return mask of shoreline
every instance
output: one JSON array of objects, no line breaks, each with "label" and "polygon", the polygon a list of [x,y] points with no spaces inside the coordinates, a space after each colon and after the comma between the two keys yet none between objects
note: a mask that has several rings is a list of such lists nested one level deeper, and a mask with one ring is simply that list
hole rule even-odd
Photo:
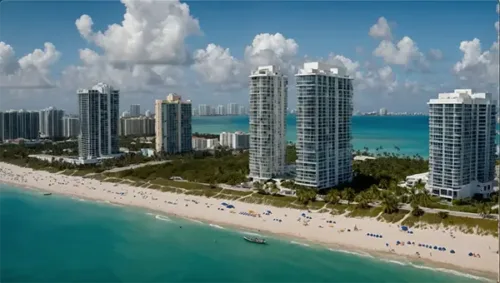
[{"label": "shoreline", "polygon": [[[29,168],[20,167],[0,162],[0,182],[21,190],[26,189],[42,192],[46,192],[84,199],[117,206],[128,206],[144,209],[148,211],[202,223],[218,225],[235,231],[263,234],[280,239],[290,241],[300,245],[307,244],[329,249],[334,252],[341,252],[379,260],[395,264],[406,265],[416,268],[433,270],[471,278],[478,280],[497,280],[497,274],[494,266],[498,267],[498,255],[487,257],[484,251],[480,251],[483,256],[481,262],[473,267],[468,263],[479,259],[469,257],[456,261],[447,261],[457,256],[434,251],[437,255],[443,255],[436,260],[423,253],[421,258],[416,257],[412,252],[405,252],[406,247],[394,247],[391,240],[384,239],[375,244],[378,240],[364,240],[371,238],[365,237],[359,242],[360,232],[339,232],[330,237],[317,233],[318,229],[312,234],[307,234],[316,228],[311,225],[304,226],[299,222],[298,227],[291,227],[294,223],[286,213],[293,213],[300,214],[301,210],[281,208],[233,201],[225,201],[234,204],[237,208],[244,207],[251,208],[258,212],[270,208],[273,212],[273,216],[277,216],[286,221],[291,220],[288,229],[277,229],[285,226],[281,223],[266,223],[265,219],[246,216],[215,209],[219,206],[213,202],[224,202],[224,199],[211,199],[197,196],[176,194],[112,183],[102,182],[97,180],[56,174],[43,171],[35,171]],[[369,219],[348,218],[313,212],[308,214],[313,215],[311,222],[317,222],[315,218],[326,217],[334,219],[338,222],[351,222],[349,226],[356,225],[363,228],[370,227],[371,233],[382,228],[377,226],[389,226],[396,225]],[[492,243],[497,239],[490,236],[482,236],[466,234],[460,236],[474,237],[473,243],[484,242],[486,237]],[[5,176],[6,170],[15,170],[17,174],[28,178],[16,176],[24,181],[14,179],[10,180]],[[176,204],[171,206],[153,206],[151,200],[155,201],[160,199],[167,203],[175,199]],[[384,238],[398,238],[396,228],[391,232],[385,227]],[[127,196],[117,198],[116,191],[127,191]],[[442,238],[437,229],[431,232],[435,238]],[[389,247],[394,249],[394,253],[389,251],[384,245],[386,241],[391,243]],[[130,189],[135,193],[132,199],[128,194]],[[425,230],[414,229],[417,233],[430,232]],[[74,189],[61,188],[69,185],[73,185]],[[185,204],[185,207],[177,206],[177,202]],[[50,178],[53,183],[47,182],[46,178]],[[99,186],[102,191],[90,185]],[[484,264],[488,259],[490,264],[486,266]],[[408,250],[417,248],[408,246]],[[88,188],[92,193],[85,193]],[[322,227],[325,232],[330,229]],[[472,239],[463,240],[470,243]],[[455,230],[456,235],[462,233]],[[201,201],[206,202],[204,207]],[[136,196],[141,196],[142,201]],[[260,225],[254,225],[261,221]],[[168,209],[173,207],[178,209]]]}]

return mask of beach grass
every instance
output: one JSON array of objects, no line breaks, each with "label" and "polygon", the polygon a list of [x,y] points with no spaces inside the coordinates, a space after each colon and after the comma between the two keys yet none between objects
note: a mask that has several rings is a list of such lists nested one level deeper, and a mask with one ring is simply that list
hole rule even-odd
[{"label": "beach grass", "polygon": [[498,237],[498,220],[472,218],[453,216],[450,215],[443,219],[437,214],[424,214],[424,216],[416,217],[412,215],[405,219],[401,224],[411,227],[416,227],[420,226],[424,224],[437,225],[442,225],[446,227],[454,226],[459,228],[462,232],[469,233],[474,233],[488,235],[492,235]]},{"label": "beach grass", "polygon": [[365,209],[363,208],[355,208],[347,214],[347,217],[361,217],[359,218],[366,217],[376,217],[382,212],[382,208],[380,207],[372,207],[370,208]]},{"label": "beach grass", "polygon": [[334,215],[340,215],[345,213],[349,207],[349,205],[345,204],[329,204],[328,203],[327,208],[331,209],[331,214]]},{"label": "beach grass", "polygon": [[395,223],[400,221],[410,212],[406,210],[399,210],[398,212],[390,214],[384,213],[381,214],[376,220],[383,221],[390,223]]}]

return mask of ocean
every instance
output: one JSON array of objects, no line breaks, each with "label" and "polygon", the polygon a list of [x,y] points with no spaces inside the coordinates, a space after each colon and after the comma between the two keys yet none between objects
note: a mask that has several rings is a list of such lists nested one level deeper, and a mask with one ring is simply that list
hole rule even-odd
[{"label": "ocean", "polygon": [[394,262],[390,262],[340,251],[333,251],[315,245],[305,246],[286,238],[268,237],[269,245],[264,246],[247,243],[241,239],[245,232],[168,216],[159,216],[155,213],[136,208],[124,207],[54,195],[47,197],[37,192],[18,189],[0,184],[0,221],[1,225],[0,250],[0,282],[402,282],[479,282],[478,278],[450,273]]},{"label": "ocean", "polygon": [[[353,116],[352,123],[352,128],[353,136],[352,143],[355,150],[362,150],[366,147],[372,152],[376,153],[376,148],[382,147],[381,152],[391,152],[403,154],[411,156],[417,154],[423,157],[428,157],[429,145],[428,116]],[[224,131],[230,132],[239,131],[248,132],[249,124],[249,120],[248,116],[215,116],[213,117],[192,117],[193,132],[217,134]],[[287,115],[287,128],[286,137],[288,141],[295,142],[296,138],[296,120],[295,115]],[[400,148],[399,152],[396,147]]]}]

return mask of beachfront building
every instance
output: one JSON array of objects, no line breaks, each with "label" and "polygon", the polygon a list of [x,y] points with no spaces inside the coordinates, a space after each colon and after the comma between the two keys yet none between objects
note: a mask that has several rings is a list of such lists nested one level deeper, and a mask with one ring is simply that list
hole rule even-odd
[{"label": "beachfront building", "polygon": [[6,141],[20,139],[26,139],[31,140],[39,138],[39,111],[13,110],[9,110],[4,112],[0,112],[0,141]]},{"label": "beachfront building", "polygon": [[493,192],[495,173],[495,152],[496,102],[493,98],[491,93],[475,93],[470,89],[458,89],[451,93],[440,93],[437,99],[432,99],[428,102],[429,108],[429,172],[428,190],[434,195],[447,199],[457,199],[471,197],[475,194],[488,195]]},{"label": "beachfront building", "polygon": [[62,120],[63,128],[63,137],[70,138],[74,138],[78,136],[80,131],[80,128],[79,117],[75,116],[64,116]]},{"label": "beachfront building", "polygon": [[296,183],[300,185],[319,189],[332,187],[351,180],[352,176],[351,129],[353,88],[351,79],[344,68],[331,66],[316,62],[305,63],[296,75],[297,105],[296,115],[297,119],[297,136],[296,147],[297,151],[296,172]]},{"label": "beachfront building", "polygon": [[142,116],[130,116],[128,117],[124,117],[120,118],[120,136],[139,136],[141,137],[146,136],[153,136],[155,133],[155,121],[154,117]]},{"label": "beachfront building", "polygon": [[64,111],[53,107],[49,107],[39,111],[39,126],[40,136],[45,138],[54,139],[63,137],[63,123]]},{"label": "beachfront building", "polygon": [[222,132],[219,136],[220,145],[231,149],[248,149],[250,146],[250,136],[248,133],[240,132],[242,131],[238,131],[233,133],[229,132]]},{"label": "beachfront building", "polygon": [[192,151],[192,126],[191,122],[192,118],[192,106],[190,100],[182,101],[181,95],[173,94],[169,94],[165,100],[156,100],[155,105],[155,112],[156,116],[155,121],[156,143],[156,151],[171,154],[187,152]]},{"label": "beachfront building", "polygon": [[110,157],[119,155],[119,137],[118,133],[119,123],[119,90],[115,89],[111,86],[104,83],[99,83],[89,89],[81,89],[77,90],[78,100],[80,127],[80,132],[78,137],[79,151],[79,159],[91,161],[105,157]]},{"label": "beachfront building", "polygon": [[288,78],[279,70],[277,66],[262,66],[253,71],[250,76],[250,100],[249,123],[250,142],[249,143],[249,161],[250,177],[255,180],[266,180],[277,177],[282,176],[285,170],[286,144],[286,140],[285,136],[286,130],[287,90],[288,84]]}]

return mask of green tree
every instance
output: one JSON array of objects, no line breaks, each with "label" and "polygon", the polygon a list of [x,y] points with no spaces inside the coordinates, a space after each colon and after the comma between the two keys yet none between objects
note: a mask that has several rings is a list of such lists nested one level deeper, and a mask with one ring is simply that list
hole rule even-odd
[{"label": "green tree", "polygon": [[325,201],[332,204],[338,204],[338,203],[340,200],[340,193],[338,190],[334,189],[333,189],[329,191],[325,197]]},{"label": "green tree", "polygon": [[347,201],[349,205],[354,199],[356,195],[354,190],[352,188],[348,187],[341,192],[341,197],[342,199]]},{"label": "green tree", "polygon": [[389,214],[397,212],[399,209],[399,205],[398,201],[396,197],[393,193],[386,191],[381,196],[381,206],[384,212]]}]

